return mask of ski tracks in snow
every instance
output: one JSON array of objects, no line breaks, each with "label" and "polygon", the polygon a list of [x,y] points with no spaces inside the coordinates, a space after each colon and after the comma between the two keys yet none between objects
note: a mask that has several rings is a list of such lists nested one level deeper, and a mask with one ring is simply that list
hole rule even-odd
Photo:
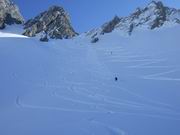
[{"label": "ski tracks in snow", "polygon": [[[163,119],[180,120],[180,113],[175,110],[171,105],[150,99],[146,97],[140,95],[134,92],[128,88],[125,88],[108,84],[102,82],[104,77],[109,78],[114,76],[113,71],[110,71],[107,65],[111,63],[111,65],[120,63],[119,71],[122,67],[121,66],[127,70],[148,69],[153,69],[153,73],[145,72],[142,74],[136,74],[139,78],[143,79],[167,81],[180,81],[180,78],[175,78],[165,77],[169,74],[179,72],[178,67],[174,65],[170,65],[163,64],[168,61],[168,59],[160,58],[156,59],[156,58],[149,55],[142,55],[129,52],[122,47],[108,48],[99,47],[101,48],[89,48],[87,55],[87,59],[91,59],[90,66],[96,65],[94,69],[90,67],[87,71],[92,74],[99,76],[99,80],[91,80],[91,82],[75,81],[70,82],[64,79],[62,85],[52,85],[48,83],[44,84],[32,84],[42,88],[47,89],[49,94],[51,98],[55,100],[61,104],[61,100],[66,103],[73,104],[75,108],[71,108],[70,106],[48,106],[45,104],[41,105],[33,103],[28,105],[25,100],[18,96],[15,101],[17,108],[23,108],[54,111],[62,111],[74,113],[94,113],[112,115],[122,115],[151,117],[156,118]],[[127,135],[129,134],[119,128],[114,127],[95,120],[91,120],[92,125],[97,125],[97,127],[104,127],[110,135]],[[127,95],[138,100],[133,100],[130,98],[124,99],[118,98],[109,94],[109,92],[113,92],[113,90],[118,90]],[[77,110],[76,106],[87,106],[84,108],[77,108]],[[160,72],[159,69],[164,69]]]},{"label": "ski tracks in snow", "polygon": [[[126,89],[120,88],[117,89],[124,91],[130,95],[132,95],[137,98],[142,99],[149,102],[151,104],[146,104],[142,102],[137,102],[129,100],[124,100],[117,98],[105,95],[106,94],[102,93],[101,88],[97,89],[97,88],[93,89],[93,86],[91,89],[88,84],[84,83],[77,83],[77,85],[74,81],[73,86],[68,87],[60,86],[54,86],[47,85],[45,86],[49,88],[53,90],[48,92],[52,97],[53,99],[56,98],[57,102],[62,101],[76,105],[84,105],[87,107],[85,108],[77,109],[73,109],[67,106],[67,107],[50,106],[44,105],[33,105],[27,104],[18,96],[17,95],[16,101],[16,105],[20,108],[40,109],[47,110],[66,111],[70,112],[89,113],[93,113],[114,114],[133,115],[151,117],[155,117],[163,119],[176,119],[177,121],[177,116],[180,117],[180,114],[173,110],[174,109],[170,105],[154,101],[143,97]],[[148,111],[152,111],[156,113],[148,113]],[[111,89],[116,89],[115,87],[111,87]],[[45,87],[43,88],[46,89]]]},{"label": "ski tracks in snow", "polygon": [[[149,55],[137,54],[133,52],[130,52],[125,49],[122,47],[114,47],[113,49],[110,47],[104,48],[100,47],[102,48],[96,49],[98,54],[101,54],[101,60],[105,62],[105,63],[116,64],[116,65],[119,64],[123,67],[127,69],[127,70],[130,69],[134,70],[139,69],[143,70],[148,69],[156,70],[157,69],[158,71],[152,74],[143,75],[139,75],[137,76],[143,79],[155,80],[164,81],[180,81],[180,76],[178,77],[177,78],[169,77],[167,76],[172,74],[170,73],[177,73],[180,75],[180,64],[179,66],[175,65],[172,65],[168,63],[170,59],[162,58],[161,54],[156,56]],[[162,69],[161,73],[159,70],[161,70]]]}]

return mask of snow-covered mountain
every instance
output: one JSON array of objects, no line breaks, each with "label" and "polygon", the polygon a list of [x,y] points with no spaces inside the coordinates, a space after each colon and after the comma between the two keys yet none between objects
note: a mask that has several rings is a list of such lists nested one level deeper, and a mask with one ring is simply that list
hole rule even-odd
[{"label": "snow-covered mountain", "polygon": [[10,0],[0,0],[0,29],[4,29],[6,26],[7,25],[17,24],[21,24],[25,21],[24,20],[20,12],[18,7]]},{"label": "snow-covered mountain", "polygon": [[168,7],[163,5],[163,3],[159,1],[152,1],[152,2],[148,4],[145,8],[137,8],[136,11],[129,16],[125,17],[120,17],[116,16],[110,21],[104,24],[101,28],[95,29],[91,30],[93,31],[88,32],[88,35],[91,35],[94,41],[94,38],[97,38],[98,35],[103,35],[103,34],[112,32],[113,30],[117,30],[122,32],[122,34],[129,35],[131,35],[134,30],[139,29],[148,29],[152,30],[156,28],[159,28],[163,26],[168,27],[166,26],[179,25],[180,23],[180,10],[178,9]]},{"label": "snow-covered mountain", "polygon": [[[0,31],[0,135],[180,135],[180,104],[179,100],[180,94],[180,37],[180,25],[175,25],[173,20],[171,27],[162,27],[158,29],[148,30],[138,30],[138,27],[134,29],[131,36],[122,36],[122,32],[117,25],[120,20],[118,16],[109,24],[116,28],[112,33],[110,28],[106,29],[107,34],[97,37],[101,40],[95,44],[89,43],[89,36],[82,34],[71,39],[54,40],[52,39],[47,42],[39,42],[39,37],[28,37],[21,34],[23,30],[22,26],[17,25],[9,26]],[[161,25],[165,26],[166,21]]]}]

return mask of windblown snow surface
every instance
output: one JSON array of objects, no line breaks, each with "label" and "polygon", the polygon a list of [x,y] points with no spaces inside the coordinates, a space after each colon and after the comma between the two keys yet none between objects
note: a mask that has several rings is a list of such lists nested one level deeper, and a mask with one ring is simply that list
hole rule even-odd
[{"label": "windblown snow surface", "polygon": [[[87,36],[82,35],[71,40],[52,40],[47,43],[40,42],[35,38],[26,38],[18,35],[8,36],[7,32],[1,31],[0,37],[0,135],[180,135],[180,36],[180,27],[177,26],[169,28],[163,28],[152,31],[148,30],[138,30],[129,37],[124,37],[117,31],[100,37],[99,43],[91,44]],[[117,75],[118,81],[113,80]]]}]

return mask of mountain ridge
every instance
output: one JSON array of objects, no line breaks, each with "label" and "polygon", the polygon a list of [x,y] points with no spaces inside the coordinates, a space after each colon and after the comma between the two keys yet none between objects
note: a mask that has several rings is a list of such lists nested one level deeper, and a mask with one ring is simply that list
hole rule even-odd
[{"label": "mountain ridge", "polygon": [[121,31],[125,34],[127,35],[131,35],[135,29],[139,28],[143,28],[153,30],[157,28],[159,28],[163,26],[168,25],[180,24],[180,10],[178,9],[172,8],[165,6],[164,5],[161,1],[151,1],[146,7],[142,8],[137,8],[135,12],[131,13],[129,16],[125,17],[120,17],[116,16],[110,21],[104,24],[99,28],[98,29],[94,29],[87,33],[87,35],[90,35],[92,39],[92,42],[97,41],[98,36],[103,35],[107,33],[109,33],[115,30],[117,30]]},{"label": "mountain ridge", "polygon": [[[152,1],[142,8],[138,8],[132,13],[129,16],[123,17],[116,16],[111,20],[102,25],[101,27],[87,32],[86,35],[91,37],[91,42],[93,43],[99,41],[99,36],[109,33],[113,32],[115,30],[120,31],[124,35],[129,36],[133,34],[134,30],[141,28],[145,29],[152,30],[165,26],[177,25],[180,24],[180,9],[173,8],[166,6],[160,1]],[[48,10],[42,12],[33,18],[28,20],[24,24],[24,30],[23,35],[30,37],[40,36],[40,41],[47,41],[50,39],[68,39],[78,35],[78,34],[74,29],[71,24],[70,18],[68,13],[60,6],[54,5],[56,6],[50,6]],[[23,24],[24,21],[17,6],[11,1],[7,0],[3,0],[0,4],[1,8],[4,5],[9,5],[13,7],[8,10],[3,10],[8,12],[13,11],[17,14],[17,20],[11,16],[7,15],[6,19],[2,20],[0,15],[0,27],[1,29],[5,28],[5,25],[18,24]]]}]

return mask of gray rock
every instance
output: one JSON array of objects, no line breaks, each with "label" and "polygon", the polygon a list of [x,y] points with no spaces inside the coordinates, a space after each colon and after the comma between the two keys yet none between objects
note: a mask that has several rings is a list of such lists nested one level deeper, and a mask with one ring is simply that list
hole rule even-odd
[{"label": "gray rock", "polygon": [[95,43],[99,41],[99,38],[98,37],[94,37],[93,39],[92,37],[91,43]]},{"label": "gray rock", "polygon": [[46,11],[41,13],[37,16],[34,18],[27,21],[24,26],[25,31],[24,31],[23,35],[25,35],[31,37],[35,36],[38,34],[42,35],[42,31],[43,32],[47,33],[47,36],[53,39],[56,39],[71,38],[77,35],[77,34],[74,30],[70,23],[70,19],[68,14],[67,13],[62,7],[56,6],[52,6]]},{"label": "gray rock", "polygon": [[116,15],[113,19],[112,21],[111,19],[111,21],[107,23],[102,26],[102,30],[101,34],[108,33],[112,32],[117,24],[119,23],[121,19],[117,16]]},{"label": "gray rock", "polygon": [[6,26],[7,25],[18,24],[23,24],[24,20],[20,12],[18,7],[10,0],[0,0],[0,29],[4,29]]},{"label": "gray rock", "polygon": [[46,32],[42,32],[44,33],[41,35],[40,41],[44,42],[48,42],[49,40],[48,36]]}]

